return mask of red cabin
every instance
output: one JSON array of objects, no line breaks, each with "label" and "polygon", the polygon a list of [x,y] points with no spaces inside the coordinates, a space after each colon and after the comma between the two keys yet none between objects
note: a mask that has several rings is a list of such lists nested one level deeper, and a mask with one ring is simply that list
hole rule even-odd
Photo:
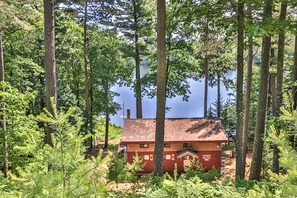
[{"label": "red cabin", "polygon": [[[179,172],[184,171],[184,167],[189,166],[190,160],[195,159],[199,161],[207,171],[213,167],[220,169],[221,167],[221,147],[222,143],[227,142],[227,136],[226,136],[220,119],[214,118],[167,118],[165,121],[164,148],[163,169],[164,172],[173,172],[176,163]],[[155,119],[131,119],[129,118],[124,121],[123,133],[120,144],[123,151],[124,150],[128,163],[133,163],[133,156],[137,153],[145,162],[144,172],[146,173],[153,172],[154,147],[156,122]]]}]

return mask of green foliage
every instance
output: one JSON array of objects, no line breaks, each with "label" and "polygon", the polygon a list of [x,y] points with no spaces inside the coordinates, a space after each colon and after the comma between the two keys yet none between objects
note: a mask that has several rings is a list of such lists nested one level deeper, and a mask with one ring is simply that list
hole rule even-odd
[{"label": "green foliage", "polygon": [[130,163],[127,163],[127,169],[129,172],[128,178],[127,176],[128,181],[136,183],[135,182],[137,181],[137,177],[136,173],[137,174],[144,169],[145,163],[144,163],[142,158],[136,153],[133,157],[133,161],[130,165]]},{"label": "green foliage", "polygon": [[[41,142],[41,137],[40,130],[35,119],[32,115],[26,115],[29,109],[29,105],[34,99],[36,94],[33,91],[32,93],[28,92],[22,93],[7,83],[0,83],[0,96],[1,100],[0,105],[2,107],[0,113],[0,117],[4,116],[6,119],[6,131],[8,144],[9,164],[11,168],[11,172],[15,172],[17,167],[25,167],[28,163],[32,161],[31,157],[33,153],[36,148]],[[1,127],[0,134],[0,144],[3,145],[3,136],[4,132]],[[31,141],[35,141],[35,145],[28,145],[27,143]],[[3,146],[0,147],[0,152],[3,153]],[[4,160],[3,159],[3,155],[1,155],[0,161]],[[5,88],[5,91],[2,90]],[[5,107],[5,109],[2,108]]]},{"label": "green foliage", "polygon": [[235,111],[236,104],[234,99],[232,99],[229,97],[224,103],[222,107],[221,117],[222,119],[222,123],[226,132],[227,133],[229,134],[235,131],[236,125],[236,117],[234,113]]},{"label": "green foliage", "polygon": [[[267,141],[277,145],[277,146],[280,151],[280,156],[279,161],[282,168],[283,173],[279,175],[275,174],[270,171],[269,174],[271,180],[279,184],[277,189],[280,193],[284,194],[288,197],[292,197],[296,195],[297,185],[297,167],[296,163],[297,159],[297,153],[291,142],[287,141],[289,137],[296,136],[296,132],[297,126],[296,124],[297,112],[296,110],[292,110],[292,108],[282,108],[282,114],[281,119],[287,124],[287,128],[282,128],[278,134],[275,126],[271,125],[269,132],[269,136],[267,139]],[[288,97],[284,97],[289,107],[289,102]]]},{"label": "green foliage", "polygon": [[110,124],[109,129],[110,131],[109,136],[111,140],[116,139],[114,140],[119,140],[120,136],[121,138],[122,131],[123,129],[119,126],[115,126],[117,125]]},{"label": "green foliage", "polygon": [[[150,0],[106,1],[89,3],[87,31],[89,84],[84,83],[83,52],[82,1],[58,1],[55,9],[56,49],[59,105],[61,111],[52,115],[46,112],[35,118],[45,105],[44,54],[43,13],[41,0],[0,0],[0,31],[3,37],[5,72],[5,79],[8,84],[2,84],[0,88],[5,87],[6,91],[0,91],[0,106],[5,106],[5,115],[7,126],[9,161],[9,178],[5,180],[0,172],[0,197],[107,197],[107,192],[105,179],[107,174],[110,180],[137,182],[135,174],[143,169],[143,161],[137,156],[133,163],[124,166],[121,158],[113,158],[110,163],[109,157],[100,153],[98,158],[85,159],[85,149],[82,143],[88,136],[83,137],[79,135],[82,122],[80,116],[85,104],[85,86],[90,86],[93,90],[92,114],[94,118],[115,113],[121,106],[113,101],[118,94],[110,90],[115,84],[130,85],[134,81],[132,64],[135,53],[135,45],[139,48],[141,62],[149,63],[149,72],[141,81],[144,90],[142,94],[155,96],[156,72],[156,46],[152,43],[155,39],[154,22],[155,1]],[[199,81],[203,75],[203,58],[208,55],[210,75],[210,86],[216,86],[221,78],[224,84],[229,83],[224,74],[234,66],[236,58],[234,37],[236,33],[236,6],[234,1],[180,1],[172,0],[167,2],[167,28],[166,37],[167,57],[168,97],[182,96],[188,100],[189,92],[189,77]],[[202,183],[213,180],[218,174],[216,171],[202,172],[197,164],[178,179],[176,172],[173,180],[170,176],[149,178],[146,182],[148,186],[140,192],[128,196],[158,197],[296,197],[297,186],[296,145],[297,114],[287,98],[281,119],[268,119],[269,125],[266,136],[263,167],[267,180],[257,183],[237,180],[234,185],[229,181],[214,183]],[[288,12],[287,21],[275,20],[275,16],[264,21],[262,19],[263,1],[249,1],[253,16],[246,21],[246,34],[254,36],[255,47],[260,47],[259,36],[269,33],[274,34],[283,26],[287,36],[286,44],[285,71],[284,90],[289,90],[294,83],[291,81],[293,57],[293,45],[290,39],[296,31],[296,16]],[[253,76],[249,134],[253,135],[259,86],[259,73],[257,63],[254,68]],[[227,132],[232,132],[235,128],[235,101],[230,97],[222,106],[222,121]],[[271,158],[270,143],[277,144],[280,151],[281,175],[275,175],[269,171]],[[43,144],[44,133],[40,121],[48,123],[56,130],[53,136],[53,146]],[[110,125],[110,139],[118,140],[121,132],[120,128]],[[101,133],[104,129],[104,122],[97,120],[93,130]],[[118,34],[109,26],[97,26],[111,20],[116,23]],[[255,63],[260,61],[260,52],[255,51]],[[296,7],[295,1],[287,1],[290,8]],[[0,143],[2,146],[4,130],[0,130]],[[279,8],[280,2],[276,1],[274,13]],[[136,32],[138,36],[138,42],[134,44]],[[276,126],[281,129],[280,134],[275,131]],[[0,154],[4,148],[0,146]],[[110,170],[106,171],[109,164]]]},{"label": "green foliage", "polygon": [[213,168],[207,172],[203,172],[201,171],[197,173],[197,176],[201,179],[202,179],[203,182],[209,182],[213,181],[221,176],[220,171],[214,168]]},{"label": "green foliage", "polygon": [[191,197],[196,198],[201,197],[226,197],[230,196],[235,197],[241,197],[240,193],[237,192],[236,189],[232,183],[219,183],[215,185],[208,183],[203,183],[199,177],[193,177],[189,178],[181,177],[176,182],[172,180],[163,180],[161,186],[157,186],[153,185],[144,191],[139,192],[140,197],[152,197],[150,198],[157,197]]},{"label": "green foliage", "polygon": [[185,168],[185,172],[182,176],[182,177],[189,178],[197,176],[198,177],[204,182],[209,182],[213,181],[220,176],[220,171],[214,168],[206,172],[204,170],[203,166],[199,160],[193,159],[195,160],[191,160],[190,165],[190,166]]},{"label": "green foliage", "polygon": [[125,60],[122,56],[120,49],[122,43],[117,39],[115,34],[110,31],[102,31],[97,29],[93,29],[93,33],[89,36],[92,40],[89,47],[89,51],[90,65],[92,69],[91,78],[93,90],[94,98],[101,98],[97,102],[93,104],[94,111],[100,112],[105,115],[115,114],[120,108],[120,105],[114,101],[114,97],[120,95],[110,89],[117,83],[119,83],[123,85],[127,83],[132,74],[132,69],[129,64],[125,64]]},{"label": "green foliage", "polygon": [[109,167],[108,178],[110,181],[114,181],[117,185],[119,182],[123,182],[126,181],[129,174],[127,167],[125,165],[124,159],[120,157],[117,155],[113,155],[111,159],[111,161]]},{"label": "green foliage", "polygon": [[[18,175],[11,175],[11,183],[19,190],[15,191],[11,189],[4,188],[0,190],[4,190],[5,193],[10,193],[24,197],[92,197],[90,196],[101,197],[106,196],[107,191],[105,185],[106,181],[105,179],[107,172],[107,165],[109,161],[109,156],[103,156],[101,151],[97,158],[85,159],[83,141],[88,137],[82,137],[79,133],[81,122],[79,118],[75,124],[70,124],[68,120],[72,115],[74,111],[74,108],[70,108],[66,113],[54,111],[53,115],[48,112],[47,110],[36,118],[39,120],[48,123],[55,131],[52,135],[53,146],[45,145],[36,147],[36,142],[32,139],[28,140],[27,146],[35,146],[34,148],[32,160],[26,167],[18,168]],[[51,104],[55,108],[55,104]]]}]

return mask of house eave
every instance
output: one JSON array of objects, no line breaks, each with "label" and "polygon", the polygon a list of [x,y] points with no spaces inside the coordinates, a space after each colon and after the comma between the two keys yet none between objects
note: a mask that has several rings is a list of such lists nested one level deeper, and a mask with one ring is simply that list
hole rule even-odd
[{"label": "house eave", "polygon": [[[208,143],[212,142],[216,142],[225,143],[229,141],[226,139],[224,140],[172,140],[174,141],[168,140],[164,140],[164,143],[170,142],[171,143],[181,143],[185,142],[194,143],[199,143],[208,142]],[[120,144],[131,143],[136,143],[134,144],[141,143],[155,143],[155,141],[151,140],[120,140]]]}]

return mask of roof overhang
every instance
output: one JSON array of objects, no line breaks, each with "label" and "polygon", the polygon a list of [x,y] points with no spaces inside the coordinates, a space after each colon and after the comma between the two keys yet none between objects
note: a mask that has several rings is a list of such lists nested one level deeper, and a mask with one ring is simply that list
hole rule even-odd
[{"label": "roof overhang", "polygon": [[181,150],[183,151],[179,151],[177,154],[177,158],[181,158],[185,156],[191,156],[197,158],[198,158],[198,156],[196,152],[192,150]]},{"label": "roof overhang", "polygon": [[[191,143],[221,143],[219,144],[228,142],[227,138],[226,140],[184,140],[180,141],[176,140],[164,140],[164,143],[186,143],[184,142]],[[155,143],[155,141],[153,140],[140,140],[134,139],[136,140],[120,140],[120,144],[131,144],[148,143]]]}]

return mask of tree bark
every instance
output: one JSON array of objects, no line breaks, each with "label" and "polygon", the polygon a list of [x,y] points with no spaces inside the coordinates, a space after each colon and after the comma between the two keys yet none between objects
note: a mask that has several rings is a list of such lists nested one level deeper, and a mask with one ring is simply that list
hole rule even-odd
[{"label": "tree bark", "polygon": [[[207,112],[208,114],[208,87],[209,73],[208,56],[207,50],[205,51],[204,64],[204,72],[205,76],[204,93],[204,117],[208,117]],[[206,19],[205,36],[205,40],[204,45],[208,45],[208,32],[209,34],[208,25],[208,18]]]},{"label": "tree bark", "polygon": [[[57,104],[57,91],[56,70],[55,48],[54,16],[54,0],[44,0],[44,23],[45,45],[45,57],[46,79],[46,107],[49,112],[53,114],[54,113],[54,109],[52,107],[51,102],[51,98],[55,98],[54,99],[55,104]],[[51,134],[53,133],[53,129],[48,125],[47,124],[46,137],[46,143],[52,145]]]},{"label": "tree bark", "polygon": [[[271,35],[267,34],[263,36],[262,43],[262,56],[260,74],[259,93],[257,109],[256,124],[255,129],[255,133],[253,149],[253,155],[249,180],[260,180],[261,169],[263,149],[263,136],[265,128],[266,115],[267,95],[268,80],[269,70],[269,58],[271,43]],[[268,20],[272,15],[272,0],[265,0],[264,16],[264,20]]]},{"label": "tree bark", "polygon": [[[269,76],[269,90],[268,92],[269,94],[267,107],[267,111],[269,110],[269,106],[271,106],[271,115],[274,116],[275,116],[276,110],[276,75],[278,74],[274,73],[270,73]],[[268,103],[270,102],[271,104]]]},{"label": "tree bark", "polygon": [[236,114],[237,118],[236,131],[236,175],[241,179],[245,178],[244,177],[244,168],[245,166],[243,158],[243,132],[243,68],[244,60],[243,56],[244,50],[244,2],[243,0],[239,0],[238,4],[237,21],[238,25],[237,34],[238,34],[237,41],[237,74],[236,95]]},{"label": "tree bark", "polygon": [[105,102],[106,100],[105,107],[105,139],[104,148],[108,148],[108,144],[109,136],[108,138],[109,130],[109,105],[108,107],[109,103],[109,89],[110,89],[108,85],[108,82],[104,80],[103,83],[103,87],[105,95]]},{"label": "tree bark", "polygon": [[90,151],[93,147],[93,143],[96,143],[94,142],[93,141],[93,137],[94,133],[93,128],[93,106],[94,102],[93,93],[93,69],[91,65],[90,66],[90,112],[89,121],[91,137],[90,138]]},{"label": "tree bark", "polygon": [[[243,164],[247,163],[246,162],[246,157],[248,141],[248,137],[249,121],[250,108],[251,96],[251,91],[252,77],[253,57],[253,38],[254,37],[250,36],[248,38],[248,53],[247,70],[246,89],[246,95],[244,112],[243,127],[243,154],[242,156],[243,160]],[[245,165],[243,168],[243,174],[245,177]]]},{"label": "tree bark", "polygon": [[220,72],[218,72],[217,77],[217,117],[220,118],[221,116],[221,97],[220,82],[221,78],[220,76]]},{"label": "tree bark", "polygon": [[[295,36],[295,44],[294,59],[294,65],[293,78],[293,82],[296,83],[297,83],[297,33]],[[293,85],[292,90],[293,102],[293,106],[294,110],[296,110],[297,104],[297,85]]]},{"label": "tree bark", "polygon": [[104,148],[108,148],[108,141],[109,127],[109,113],[107,109],[105,113],[106,114],[105,117],[105,139]]},{"label": "tree bark", "polygon": [[135,58],[134,56],[135,61],[136,79],[136,85],[135,89],[136,95],[136,117],[138,118],[142,118],[142,102],[141,87],[140,68],[140,53],[138,43],[138,21],[136,7],[136,0],[133,0],[134,13],[133,13],[135,29],[134,37],[135,53]]},{"label": "tree bark", "polygon": [[84,67],[85,85],[85,117],[86,121],[85,126],[85,130],[86,134],[88,132],[89,120],[89,112],[90,108],[89,99],[89,75],[88,71],[87,54],[87,16],[88,0],[85,0],[84,13],[84,36],[83,40],[84,56]]},{"label": "tree bark", "polygon": [[[297,83],[297,33],[295,36],[295,46],[294,57],[294,61],[293,78],[293,82],[294,84]],[[293,109],[296,110],[297,102],[297,86],[295,85],[293,85],[292,89],[293,105]],[[295,140],[295,136],[293,133],[291,136],[290,134],[289,140],[291,144],[295,149],[297,145],[296,146]]]},{"label": "tree bark", "polygon": [[[276,74],[275,72],[271,72],[269,73],[268,88],[267,107],[267,115],[275,116],[276,108]],[[275,49],[272,47],[271,46],[270,53],[270,67],[274,67],[275,63]],[[273,44],[274,43],[270,44],[273,45]],[[270,109],[271,107],[271,111]]]},{"label": "tree bark", "polygon": [[[281,113],[280,114],[280,109],[282,105],[283,101],[283,88],[284,58],[285,37],[285,32],[282,23],[282,25],[279,32],[278,45],[277,69],[277,83],[276,96],[277,94],[276,103],[276,117],[279,117]],[[273,145],[273,164],[272,171],[275,173],[279,174],[279,150],[276,145]],[[279,16],[280,21],[284,22],[286,18],[287,7],[287,3],[283,2],[282,4],[281,2],[281,7],[280,18]],[[279,134],[279,128],[277,128],[277,134]]]},{"label": "tree bark", "polygon": [[205,76],[204,91],[204,117],[208,117],[207,112],[208,114],[208,86],[209,74],[208,59],[208,55],[205,55],[204,62],[204,70]]},{"label": "tree bark", "polygon": [[272,115],[275,116],[276,108],[276,78],[277,74],[275,73],[271,73],[270,75],[270,79],[271,95],[272,111]]},{"label": "tree bark", "polygon": [[[7,136],[6,123],[5,106],[6,105],[2,105],[2,109],[1,124],[1,128],[3,132],[3,137],[4,159],[4,164],[3,168],[4,178],[7,178],[8,176],[8,156],[9,158],[8,151],[8,143]],[[4,75],[5,71],[4,66],[3,47],[2,42],[2,35],[0,31],[0,82],[3,83],[5,82],[5,78]],[[2,91],[5,92],[5,91],[4,87]]]},{"label": "tree bark", "polygon": [[166,4],[165,0],[157,0],[157,101],[156,124],[155,146],[154,155],[154,175],[163,176],[163,157],[164,135],[165,110],[166,102],[166,44],[165,40],[166,26]]}]

